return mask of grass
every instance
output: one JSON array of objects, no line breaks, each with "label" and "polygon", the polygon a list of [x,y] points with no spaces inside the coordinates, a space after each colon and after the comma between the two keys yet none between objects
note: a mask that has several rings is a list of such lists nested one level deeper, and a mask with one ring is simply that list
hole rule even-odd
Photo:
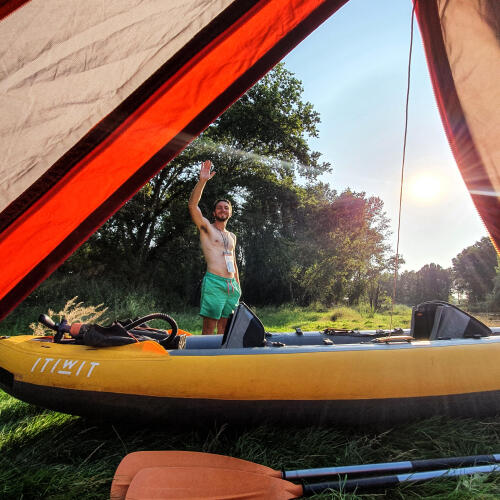
[{"label": "grass", "polygon": [[[432,419],[409,425],[402,425],[380,430],[333,427],[279,427],[266,425],[244,428],[227,425],[194,426],[190,429],[183,428],[145,427],[132,422],[128,425],[99,424],[86,419],[38,409],[0,392],[0,498],[5,499],[103,499],[108,497],[112,477],[121,458],[132,451],[147,450],[189,450],[223,454],[248,460],[278,469],[294,470],[302,468],[404,460],[498,452],[500,437],[500,419],[491,418],[478,421],[466,419]],[[394,489],[354,494],[336,493],[317,495],[315,499],[368,499],[397,498],[472,499],[494,499],[500,496],[500,476],[491,475],[453,480],[436,480],[426,484],[400,486]]]},{"label": "grass", "polygon": [[[118,463],[128,453],[141,450],[185,450],[218,453],[257,462],[273,468],[290,470],[302,468],[394,461],[500,452],[500,417],[477,420],[436,418],[405,425],[356,428],[334,426],[284,427],[267,425],[238,427],[225,423],[218,424],[197,422],[195,415],[185,416],[192,426],[145,426],[131,420],[128,425],[99,422],[41,409],[14,399],[0,391],[0,499],[108,499],[111,481]],[[328,308],[314,307],[305,309],[289,307],[256,309],[268,331],[291,331],[298,325],[304,330],[319,330],[327,327],[368,329],[389,328],[388,315],[374,314],[362,307],[353,309],[345,307]],[[489,474],[410,485],[364,493],[326,493],[313,497],[317,499],[405,499],[409,498],[456,499],[500,499],[500,475]],[[195,309],[172,314],[182,328],[195,333],[201,332],[201,321]],[[411,309],[397,306],[392,325],[403,327],[409,326]],[[128,316],[141,315],[151,311],[145,304],[132,301],[135,310]],[[17,320],[25,334],[34,317],[18,315]]]},{"label": "grass", "polygon": [[[252,307],[262,321],[267,331],[272,332],[280,332],[293,331],[298,326],[304,331],[314,331],[329,328],[368,330],[390,329],[390,315],[386,313],[373,313],[365,306],[350,307],[342,306],[327,308],[317,305],[306,308],[288,305],[277,307]],[[120,302],[118,307],[109,308],[98,321],[102,325],[117,319],[133,318],[155,312],[165,312],[174,318],[180,328],[194,334],[201,334],[202,326],[202,320],[198,313],[198,309],[186,307],[178,311],[164,310],[152,301],[148,301],[142,296],[137,297],[127,296]],[[0,324],[0,335],[27,334],[33,333],[29,326],[37,319],[40,313],[48,311],[46,306],[41,305],[36,309],[32,306],[18,312]],[[411,316],[411,308],[403,305],[397,305],[394,310],[392,322],[392,327],[409,328]],[[60,321],[62,310],[70,323],[73,319],[74,313],[65,305],[56,313],[51,310],[54,321]],[[76,312],[87,311],[76,298],[72,299],[78,307]],[[166,328],[165,323],[159,322],[151,324],[160,328]]]},{"label": "grass", "polygon": [[[293,331],[295,327],[300,327],[303,331],[320,330],[327,328],[370,330],[385,329],[390,329],[390,316],[386,313],[374,313],[364,306],[351,307],[341,306],[326,308],[319,306],[303,308],[286,305],[278,308],[270,307],[256,308],[256,312],[268,331],[273,332]],[[394,327],[409,328],[411,317],[411,307],[397,305],[394,310],[392,323]]]}]

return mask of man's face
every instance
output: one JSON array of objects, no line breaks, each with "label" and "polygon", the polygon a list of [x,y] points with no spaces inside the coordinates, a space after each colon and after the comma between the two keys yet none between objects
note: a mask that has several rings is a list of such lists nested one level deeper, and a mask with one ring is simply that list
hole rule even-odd
[{"label": "man's face", "polygon": [[232,214],[232,210],[230,205],[226,202],[222,201],[220,201],[216,206],[214,211],[213,214],[216,220],[222,222],[226,221],[230,218]]}]

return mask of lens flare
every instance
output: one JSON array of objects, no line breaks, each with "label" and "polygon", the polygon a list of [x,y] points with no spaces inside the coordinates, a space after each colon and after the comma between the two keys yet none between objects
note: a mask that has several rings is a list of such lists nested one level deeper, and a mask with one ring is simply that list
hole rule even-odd
[{"label": "lens flare", "polygon": [[427,204],[433,203],[438,201],[443,193],[443,184],[441,179],[435,174],[428,172],[422,172],[409,179],[409,189],[412,199],[419,202]]}]

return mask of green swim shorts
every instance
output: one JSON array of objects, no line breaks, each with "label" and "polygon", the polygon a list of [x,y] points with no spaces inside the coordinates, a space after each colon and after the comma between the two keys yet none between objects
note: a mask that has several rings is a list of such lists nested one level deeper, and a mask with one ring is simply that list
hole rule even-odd
[{"label": "green swim shorts", "polygon": [[201,302],[200,315],[206,317],[214,319],[227,318],[233,311],[238,303],[241,294],[241,290],[239,285],[235,278],[226,278],[207,272],[203,278],[201,292]]}]

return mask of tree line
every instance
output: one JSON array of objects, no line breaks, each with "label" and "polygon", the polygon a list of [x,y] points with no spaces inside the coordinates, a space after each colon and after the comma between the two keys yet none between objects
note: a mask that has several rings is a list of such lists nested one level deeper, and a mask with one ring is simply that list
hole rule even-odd
[{"label": "tree line", "polygon": [[467,305],[471,309],[500,311],[500,265],[496,251],[488,237],[483,238],[460,252],[452,261],[452,267],[447,270],[436,264],[427,264],[418,271],[406,271],[401,274],[398,284],[399,300],[403,303],[411,305],[427,300],[431,297],[440,300],[450,300],[450,295],[454,295],[459,304]]},{"label": "tree line", "polygon": [[[80,282],[96,280],[105,281],[111,286],[142,288],[155,294],[162,302],[174,305],[197,304],[200,284],[205,268],[196,228],[190,219],[187,208],[188,198],[197,181],[201,162],[209,158],[215,166],[216,175],[206,187],[200,206],[206,217],[211,217],[213,200],[228,197],[233,203],[233,216],[228,226],[238,237],[237,253],[244,301],[254,305],[293,303],[306,305],[317,302],[327,305],[368,301],[374,310],[386,306],[390,297],[395,258],[388,243],[389,222],[381,199],[349,190],[338,192],[319,180],[320,175],[330,171],[332,167],[321,159],[321,154],[310,149],[307,139],[317,136],[320,117],[311,104],[302,100],[302,83],[280,63],[241,98],[146,185],[88,240],[50,279],[72,276]],[[411,304],[434,298],[447,300],[453,290],[475,303],[500,299],[500,285],[495,250],[486,238],[455,257],[452,270],[446,270],[433,263],[419,270],[400,273],[397,285],[399,302]]]}]

